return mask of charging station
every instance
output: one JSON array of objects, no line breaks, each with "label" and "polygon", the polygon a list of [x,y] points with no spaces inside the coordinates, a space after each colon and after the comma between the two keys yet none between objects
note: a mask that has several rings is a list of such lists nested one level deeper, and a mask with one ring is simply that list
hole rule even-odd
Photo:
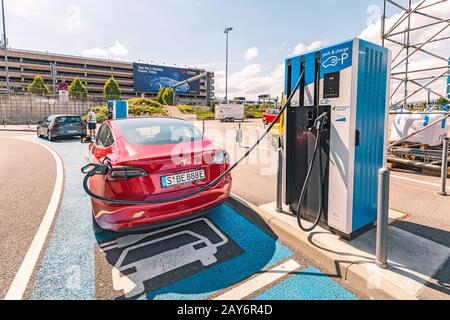
[{"label": "charging station", "polygon": [[122,100],[114,100],[112,101],[108,101],[108,119],[111,120],[124,119],[128,118],[129,114],[128,101]]},{"label": "charging station", "polygon": [[299,89],[287,107],[285,123],[286,127],[284,163],[283,170],[283,191],[285,204],[289,206],[291,212],[306,220],[314,221],[347,239],[351,239],[374,226],[377,216],[378,170],[386,164],[386,157],[390,69],[391,53],[385,48],[356,38],[351,40],[292,58],[286,59],[286,73],[285,92],[289,97],[300,81]]}]

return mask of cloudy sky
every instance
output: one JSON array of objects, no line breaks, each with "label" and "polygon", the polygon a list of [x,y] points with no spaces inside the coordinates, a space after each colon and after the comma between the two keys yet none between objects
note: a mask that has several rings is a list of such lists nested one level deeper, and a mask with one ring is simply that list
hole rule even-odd
[{"label": "cloudy sky", "polygon": [[[7,28],[9,47],[129,61],[137,61],[182,66],[203,67],[216,72],[216,96],[224,96],[225,44],[224,28],[232,25],[234,29],[230,35],[230,73],[229,86],[230,96],[247,96],[251,98],[263,93],[270,93],[275,96],[281,95],[283,81],[283,62],[286,57],[361,35],[368,40],[379,42],[380,32],[379,18],[382,4],[382,0],[282,0],[278,1],[262,0],[110,0],[75,0],[71,1],[45,0],[5,0]],[[441,66],[444,62],[420,55],[413,62],[414,66]],[[428,12],[449,18],[450,14],[450,3],[446,2],[437,9],[430,8]],[[430,48],[444,56],[450,56],[448,43],[434,43]],[[412,42],[421,42],[425,36],[433,36],[433,29],[429,34],[419,33],[413,36]],[[445,84],[443,79],[432,87],[444,93]],[[418,25],[431,22],[428,18],[420,18],[414,23]],[[393,21],[399,16],[393,8],[389,13]],[[444,25],[437,25],[434,31],[441,29]],[[439,36],[449,35],[449,29]]]}]

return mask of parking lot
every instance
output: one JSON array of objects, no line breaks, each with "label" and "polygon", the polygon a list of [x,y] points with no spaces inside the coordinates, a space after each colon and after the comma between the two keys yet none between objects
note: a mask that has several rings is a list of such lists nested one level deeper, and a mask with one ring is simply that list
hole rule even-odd
[{"label": "parking lot", "polygon": [[[90,200],[82,188],[83,175],[79,169],[87,163],[88,147],[77,139],[52,142],[37,138],[34,133],[14,132],[0,132],[0,139],[6,150],[2,159],[1,173],[9,183],[2,186],[1,202],[3,218],[2,231],[6,240],[1,245],[2,276],[1,289],[2,298],[51,299],[131,299],[168,300],[179,299],[199,300],[208,299],[294,299],[367,299],[366,295],[343,280],[338,272],[328,269],[296,248],[290,247],[285,239],[279,237],[264,220],[249,208],[234,200],[195,220],[153,231],[120,234],[107,232],[95,235],[93,231]],[[398,170],[392,173],[391,192],[391,208],[398,214],[395,226],[443,246],[449,247],[449,221],[442,213],[450,211],[449,199],[436,194],[439,179],[403,170]],[[276,156],[269,136],[261,143],[256,152],[233,172],[233,194],[257,206],[264,207],[276,199]],[[265,130],[260,120],[251,120],[240,124],[244,134],[244,141],[239,146],[234,139],[240,123],[205,122],[205,133],[217,144],[226,148],[234,161],[252,145]],[[426,287],[445,291],[441,285],[449,282],[448,260]],[[195,123],[202,129],[204,123]]]},{"label": "parking lot", "polygon": [[[320,265],[306,256],[296,253],[272,232],[265,222],[237,203],[232,201],[214,210],[204,217],[160,230],[145,232],[121,234],[105,232],[95,236],[92,227],[90,202],[82,187],[82,174],[79,169],[87,162],[88,148],[78,140],[63,140],[54,142],[38,139],[34,134],[14,133],[0,133],[1,145],[7,145],[10,153],[1,160],[6,162],[2,169],[10,184],[2,186],[2,212],[6,213],[3,233],[7,235],[7,240],[2,246],[2,279],[1,288],[2,298],[53,299],[151,299],[187,299],[191,300],[214,299],[357,299],[366,297],[347,285],[335,274],[329,273]],[[245,189],[241,171],[234,174],[238,187]],[[21,171],[14,170],[16,164],[21,164]],[[28,183],[17,184],[15,180]]]}]

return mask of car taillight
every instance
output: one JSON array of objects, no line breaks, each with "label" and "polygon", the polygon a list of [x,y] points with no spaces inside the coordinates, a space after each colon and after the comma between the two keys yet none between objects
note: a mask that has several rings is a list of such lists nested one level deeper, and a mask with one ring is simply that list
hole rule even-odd
[{"label": "car taillight", "polygon": [[148,176],[147,172],[140,168],[130,167],[113,167],[109,172],[107,176],[107,180],[110,181],[127,181],[134,178]]},{"label": "car taillight", "polygon": [[229,164],[230,162],[230,157],[228,153],[227,152],[223,152],[221,153],[216,155],[215,160],[214,158],[213,164]]}]

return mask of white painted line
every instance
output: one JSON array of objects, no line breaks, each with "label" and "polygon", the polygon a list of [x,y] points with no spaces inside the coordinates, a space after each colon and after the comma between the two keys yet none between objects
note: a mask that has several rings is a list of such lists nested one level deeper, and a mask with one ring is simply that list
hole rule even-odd
[{"label": "white painted line", "polygon": [[[402,180],[406,181],[413,182],[426,185],[435,187],[440,188],[440,184],[423,181],[409,178],[399,176],[395,175],[391,175],[391,177]],[[448,190],[450,190],[450,187],[447,187]]]},{"label": "white painted line", "polygon": [[263,288],[280,279],[297,270],[301,267],[298,263],[293,260],[290,260],[272,269],[268,270],[252,279],[246,282],[215,298],[214,300],[230,301],[231,300],[242,300],[249,296],[253,293]]},{"label": "white painted line", "polygon": [[56,162],[56,180],[52,196],[43,219],[36,234],[20,267],[5,297],[5,300],[22,300],[26,290],[34,269],[37,263],[56,214],[62,192],[64,179],[64,173],[62,161],[55,151],[43,144],[37,142],[25,140],[37,144],[47,149],[54,158]]}]

